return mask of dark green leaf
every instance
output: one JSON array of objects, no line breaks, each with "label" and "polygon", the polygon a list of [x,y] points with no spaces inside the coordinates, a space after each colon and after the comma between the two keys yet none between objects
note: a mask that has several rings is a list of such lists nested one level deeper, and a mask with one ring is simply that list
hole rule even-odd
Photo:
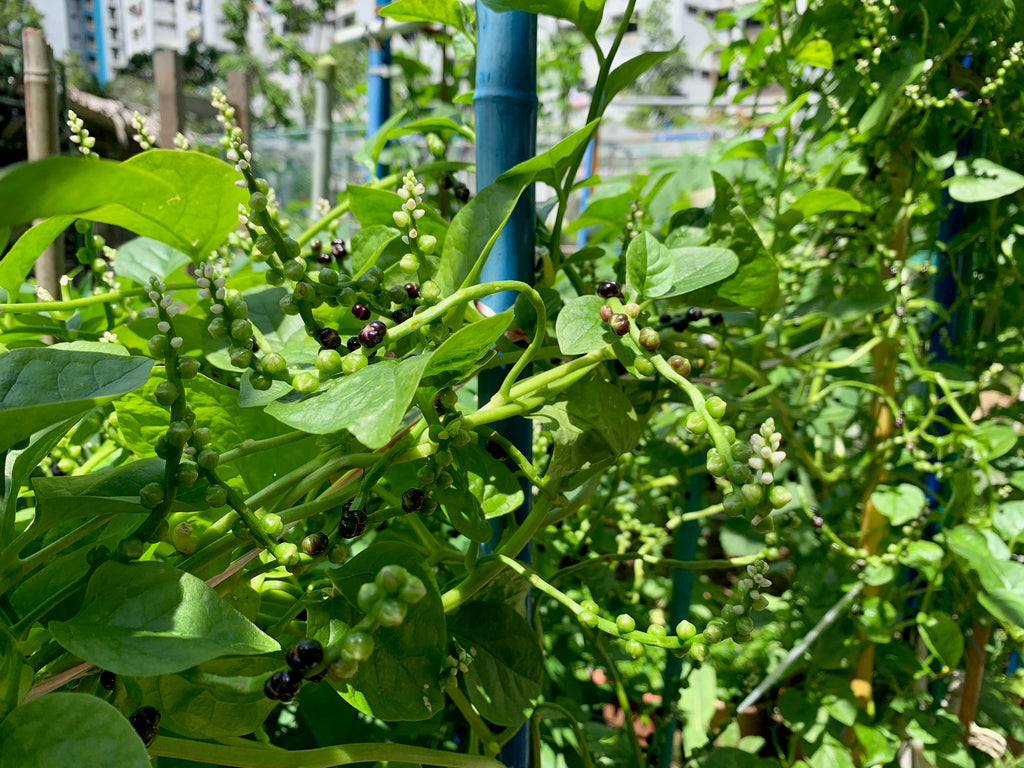
[{"label": "dark green leaf", "polygon": [[25,666],[24,658],[17,648],[16,641],[4,625],[0,624],[0,721],[18,705],[22,673]]},{"label": "dark green leaf", "polygon": [[993,525],[1006,542],[1011,546],[1021,540],[1024,535],[1024,500],[1001,502],[993,515]]},{"label": "dark green leaf", "polygon": [[151,761],[145,747],[126,717],[113,706],[99,698],[91,695],[59,692],[39,697],[18,707],[4,720],[0,729],[0,765],[4,768],[75,768],[88,765],[107,765],[122,768],[150,768]]},{"label": "dark green leaf", "polygon": [[11,449],[6,453],[4,464],[3,504],[0,508],[0,519],[13,519],[16,513],[18,496],[21,488],[27,483],[29,477],[36,468],[42,464],[44,459],[65,434],[70,430],[74,423],[74,419],[68,419],[52,427],[32,435],[27,446],[22,449]]},{"label": "dark green leaf", "polygon": [[[139,701],[156,708],[161,714],[160,726],[183,736],[200,739],[214,739],[246,735],[256,730],[278,703],[265,697],[262,689],[266,678],[281,667],[280,657],[226,657],[206,662],[181,673],[134,678],[134,683],[138,687]],[[241,693],[238,688],[247,690],[256,687],[255,693]]]},{"label": "dark green leaf", "polygon": [[882,728],[859,723],[855,723],[854,728],[857,738],[864,749],[864,763],[868,765],[885,765],[895,758],[896,752],[899,746],[899,740],[895,738],[893,734]]},{"label": "dark green leaf", "polygon": [[942,547],[931,541],[915,541],[910,543],[905,551],[901,554],[899,562],[903,565],[921,571],[927,579],[932,580],[937,576],[939,567],[943,559],[945,552]]},{"label": "dark green leaf", "polygon": [[365,446],[375,449],[386,445],[399,427],[411,403],[430,358],[429,353],[401,360],[382,359],[351,375],[328,380],[317,393],[306,397],[278,400],[267,407],[267,413],[289,426],[314,434],[326,434],[346,429]]},{"label": "dark green leaf", "polygon": [[574,161],[583,155],[586,146],[597,131],[599,120],[594,120],[557,143],[548,150],[505,171],[497,180],[501,182],[520,184],[524,187],[532,182],[540,182],[553,187],[558,187]]},{"label": "dark green leaf", "polygon": [[607,344],[606,334],[609,326],[601,319],[599,312],[604,301],[601,297],[588,295],[569,300],[559,313],[556,322],[555,333],[561,352],[566,355],[584,354]]},{"label": "dark green leaf", "polygon": [[0,354],[0,451],[5,450],[36,432],[84,412],[145,384],[153,362],[149,359],[119,355],[46,348],[23,348]]},{"label": "dark green leaf", "polygon": [[5,288],[12,298],[16,297],[25,278],[44,249],[75,221],[75,216],[57,216],[43,220],[24,233],[0,262],[0,288]]},{"label": "dark green leaf", "polygon": [[332,683],[349,703],[366,714],[386,720],[425,720],[440,712],[444,705],[444,698],[437,678],[447,651],[447,634],[445,614],[432,570],[425,565],[420,554],[410,546],[396,542],[382,542],[373,544],[344,565],[329,571],[329,576],[343,596],[323,604],[322,609],[310,609],[310,624],[324,626],[331,617],[339,618],[351,627],[363,617],[355,607],[359,588],[363,583],[371,582],[384,565],[399,564],[421,579],[427,588],[426,597],[410,607],[403,623],[398,627],[378,629],[374,634],[375,649],[370,659],[362,663],[355,677],[344,683]]},{"label": "dark green leaf", "polygon": [[859,201],[849,193],[840,189],[825,187],[811,190],[803,194],[792,204],[791,209],[800,213],[802,217],[809,217],[823,212],[834,211],[859,212],[864,208]]},{"label": "dark green leaf", "polygon": [[461,372],[470,370],[491,348],[510,326],[513,320],[513,312],[509,310],[493,316],[480,320],[458,330],[439,345],[432,355],[423,375],[430,376],[449,371]]},{"label": "dark green leaf", "polygon": [[188,255],[160,241],[144,237],[137,237],[118,247],[114,263],[115,271],[118,277],[132,280],[140,285],[148,287],[150,277],[155,276],[163,280],[180,267],[190,262]]},{"label": "dark green leaf", "polygon": [[170,565],[154,562],[126,564],[109,561],[98,567],[88,582],[84,605],[78,614],[68,622],[53,621],[47,626],[57,642],[72,653],[101,668],[125,675],[156,675],[177,672],[221,656],[259,654],[279,650],[278,643],[228,605],[203,581]]},{"label": "dark green leaf", "polygon": [[485,0],[484,4],[492,10],[499,12],[515,10],[530,13],[547,15],[571,21],[589,37],[593,38],[600,24],[604,6],[604,0]]},{"label": "dark green leaf", "polygon": [[456,530],[473,542],[484,543],[491,539],[493,533],[492,528],[486,519],[479,501],[468,488],[456,485],[445,489],[436,491],[432,494],[434,499],[441,505],[449,521]]},{"label": "dark green leaf", "polygon": [[510,469],[502,462],[494,458],[483,448],[475,444],[471,443],[459,450],[459,459],[467,474],[469,490],[479,502],[484,515],[488,519],[512,513],[522,505],[524,496],[520,483]]},{"label": "dark green leaf", "polygon": [[483,602],[469,602],[451,619],[451,633],[472,658],[463,680],[469,699],[486,719],[499,725],[511,726],[520,724],[527,718],[542,689],[543,659],[536,633],[510,605]]}]

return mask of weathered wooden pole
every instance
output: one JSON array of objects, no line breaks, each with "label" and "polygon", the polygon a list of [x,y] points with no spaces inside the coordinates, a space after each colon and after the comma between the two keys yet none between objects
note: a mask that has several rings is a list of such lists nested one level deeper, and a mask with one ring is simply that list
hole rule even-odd
[{"label": "weathered wooden pole", "polygon": [[165,149],[173,149],[175,136],[184,129],[184,117],[183,70],[180,54],[175,50],[156,50],[153,55],[154,78],[156,86],[160,119],[159,146]]},{"label": "weathered wooden pole", "polygon": [[242,140],[251,147],[249,88],[249,81],[248,72],[244,70],[232,70],[227,73],[227,101],[235,110],[235,120],[242,132]]},{"label": "weathered wooden pole", "polygon": [[[27,155],[30,161],[36,160],[59,153],[59,135],[53,55],[42,30],[25,27],[22,31],[22,43],[24,59],[24,86],[26,117]],[[45,289],[57,300],[61,298],[60,281],[64,266],[64,252],[63,237],[58,237],[38,258],[35,265],[35,276],[38,285]]]},{"label": "weathered wooden pole", "polygon": [[315,109],[313,132],[313,154],[312,185],[310,197],[310,218],[315,221],[319,218],[318,203],[322,198],[330,201],[331,149],[333,130],[332,116],[335,86],[336,61],[329,55],[323,55],[316,64]]}]

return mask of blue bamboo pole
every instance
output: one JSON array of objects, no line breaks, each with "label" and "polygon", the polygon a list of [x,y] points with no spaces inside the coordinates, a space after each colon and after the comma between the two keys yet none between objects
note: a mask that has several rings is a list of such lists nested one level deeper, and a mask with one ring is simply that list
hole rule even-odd
[{"label": "blue bamboo pole", "polygon": [[[372,137],[391,116],[391,91],[390,70],[392,61],[390,39],[369,37],[367,93],[368,110],[367,127],[367,138]],[[377,179],[382,178],[388,174],[390,170],[388,165],[378,161],[375,173]],[[378,0],[377,5],[378,12],[387,2]]]},{"label": "blue bamboo pole", "polygon": [[[536,15],[519,12],[497,13],[477,3],[477,66],[474,102],[477,141],[476,150],[477,189],[490,185],[504,171],[536,154],[536,121],[538,104],[536,77]],[[532,185],[522,197],[496,243],[482,272],[481,281],[514,279],[533,284],[535,234],[535,194]],[[529,459],[532,453],[532,431],[529,421],[519,418],[501,422],[494,426]],[[529,730],[524,726],[502,749],[499,759],[512,768],[527,768],[529,761]],[[478,396],[481,403],[487,402],[498,389],[505,374],[504,370],[492,370],[480,375]],[[504,292],[485,299],[487,308],[497,313],[509,308],[515,303],[516,293]],[[522,522],[531,509],[531,489],[526,479],[520,479],[525,501],[516,514],[517,521]],[[493,540],[483,547],[485,552],[493,551],[501,534],[503,521],[495,520]],[[528,544],[519,555],[520,560],[531,561],[531,550]]]},{"label": "blue bamboo pole", "polygon": [[[586,148],[583,160],[583,166],[587,177],[593,176],[596,163],[596,156],[597,136],[591,139]],[[589,238],[589,232],[588,228],[584,227],[577,232],[577,248],[583,248],[588,244]],[[588,204],[591,191],[591,187],[587,186],[582,190],[580,204],[580,214],[582,215]]]}]

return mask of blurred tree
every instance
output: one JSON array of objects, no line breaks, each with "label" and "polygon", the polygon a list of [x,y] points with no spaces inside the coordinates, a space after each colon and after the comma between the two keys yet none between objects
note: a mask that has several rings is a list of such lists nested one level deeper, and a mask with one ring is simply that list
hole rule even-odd
[{"label": "blurred tree", "polygon": [[[665,22],[669,12],[669,0],[653,0],[646,13],[640,20],[640,31],[644,39],[641,49],[645,51],[674,49],[673,53],[639,78],[633,86],[627,88],[625,92],[639,95],[662,96],[684,96],[683,80],[689,69],[689,63],[684,52],[677,47],[680,41],[674,38],[671,25]],[[633,125],[646,128],[660,128],[681,122],[686,118],[675,109],[658,106],[643,106],[634,110],[627,119]]]},{"label": "blurred tree", "polygon": [[30,0],[4,0],[0,5],[0,36],[7,41],[20,43],[22,28],[27,27],[41,28],[43,16],[34,6]]}]

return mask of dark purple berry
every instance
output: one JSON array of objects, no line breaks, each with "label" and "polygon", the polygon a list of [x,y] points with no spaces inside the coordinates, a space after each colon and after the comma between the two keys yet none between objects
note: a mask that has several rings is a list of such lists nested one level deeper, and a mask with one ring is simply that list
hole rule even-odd
[{"label": "dark purple berry", "polygon": [[630,320],[628,316],[622,313],[612,314],[609,324],[613,331],[617,335],[622,336],[629,332],[630,324]]},{"label": "dark purple berry", "polygon": [[128,717],[130,723],[143,742],[146,747],[150,746],[156,738],[157,734],[157,728],[160,718],[159,712],[153,706],[143,706]]},{"label": "dark purple berry", "polygon": [[317,252],[316,255],[316,262],[322,265],[329,265],[332,261],[332,255],[324,252]]},{"label": "dark purple berry", "polygon": [[672,315],[666,313],[662,313],[659,318],[659,322],[664,325],[669,325],[672,321]]},{"label": "dark purple berry", "polygon": [[348,253],[344,241],[340,239],[334,239],[331,244],[332,248],[332,255],[336,261],[341,262]]},{"label": "dark purple berry", "polygon": [[468,187],[464,184],[458,181],[454,191],[454,196],[459,202],[464,204],[467,203],[470,198],[470,192]]},{"label": "dark purple berry", "polygon": [[355,538],[361,535],[365,529],[367,517],[366,509],[351,509],[351,502],[345,502],[338,529],[340,536],[345,539],[350,539]]},{"label": "dark purple berry", "polygon": [[351,312],[357,319],[365,321],[369,319],[371,315],[371,311],[365,304],[357,303],[351,307]]},{"label": "dark purple berry", "polygon": [[361,345],[358,336],[351,336],[346,342],[346,346],[349,352],[355,351],[361,347]]},{"label": "dark purple berry", "polygon": [[419,296],[419,284],[412,282],[408,282],[403,287],[408,295],[409,299],[417,299]]},{"label": "dark purple berry", "polygon": [[699,320],[703,317],[703,311],[699,308],[689,308],[686,313],[686,317],[688,321],[693,322]]},{"label": "dark purple berry", "polygon": [[116,674],[108,670],[105,670],[100,673],[99,682],[102,687],[108,691],[114,691],[116,680]]},{"label": "dark purple berry", "polygon": [[674,331],[679,332],[683,332],[687,330],[689,322],[686,318],[680,316],[673,322],[672,327]]},{"label": "dark purple berry", "polygon": [[722,314],[716,312],[709,316],[710,325],[715,326],[722,325],[724,322],[724,318]]},{"label": "dark purple berry", "polygon": [[617,281],[605,280],[599,283],[596,290],[597,294],[603,298],[610,298],[619,295],[621,288],[620,284]]},{"label": "dark purple berry", "polygon": [[337,330],[329,327],[326,327],[319,330],[318,335],[318,339],[322,347],[326,349],[338,349],[341,344],[341,337]]},{"label": "dark purple berry", "polygon": [[382,342],[387,332],[387,326],[379,320],[368,322],[359,333],[359,340],[361,345],[367,348],[371,348],[376,346]]},{"label": "dark purple berry", "polygon": [[313,239],[310,243],[310,248],[313,253],[320,253],[322,249],[323,245],[321,240],[317,239]]},{"label": "dark purple berry", "polygon": [[267,698],[287,702],[293,700],[299,693],[302,683],[302,673],[289,669],[273,673],[267,680],[264,687],[264,693]]},{"label": "dark purple berry", "polygon": [[291,668],[299,672],[304,672],[318,665],[324,658],[324,649],[319,641],[311,639],[301,639],[288,649],[286,653],[286,661]]},{"label": "dark purple berry", "polygon": [[402,495],[402,507],[405,512],[414,512],[422,509],[426,496],[425,492],[421,489],[417,488],[410,488]]},{"label": "dark purple berry", "polygon": [[403,307],[395,311],[392,316],[395,323],[399,324],[409,319],[413,316],[414,312],[412,308]]},{"label": "dark purple berry", "polygon": [[250,345],[251,351],[255,353],[259,351],[259,347],[255,336],[250,336]]},{"label": "dark purple berry", "polygon": [[316,556],[325,552],[329,544],[329,537],[324,533],[319,531],[308,535],[303,539],[301,548],[305,554],[312,556]]}]

